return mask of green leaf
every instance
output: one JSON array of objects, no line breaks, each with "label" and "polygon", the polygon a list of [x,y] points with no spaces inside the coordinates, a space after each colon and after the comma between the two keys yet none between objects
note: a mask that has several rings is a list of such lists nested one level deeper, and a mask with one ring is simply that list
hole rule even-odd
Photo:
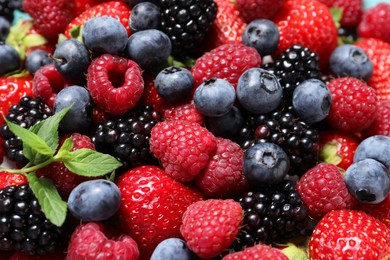
[{"label": "green leaf", "polygon": [[46,178],[38,178],[34,172],[32,172],[26,175],[30,186],[40,205],[43,212],[48,220],[55,225],[59,227],[62,226],[65,221],[67,212],[67,202],[63,201],[56,188],[52,181]]},{"label": "green leaf", "polygon": [[24,37],[23,41],[23,45],[26,47],[30,47],[39,46],[44,44],[47,43],[46,37],[45,39],[42,35],[36,34],[31,34]]},{"label": "green leaf", "polygon": [[82,26],[76,26],[72,28],[71,27],[70,31],[69,31],[72,38],[73,39],[75,39],[81,42],[83,42],[82,35]]},{"label": "green leaf", "polygon": [[102,176],[109,173],[123,165],[112,156],[107,154],[100,153],[91,149],[83,148],[84,149],[79,149],[72,152],[70,157],[64,159],[63,162],[66,167],[75,174],[83,176],[92,177]]},{"label": "green leaf", "polygon": [[57,159],[66,160],[71,154],[70,152],[73,147],[73,141],[72,137],[68,137],[63,143],[58,152],[57,153],[56,157]]},{"label": "green leaf", "polygon": [[332,15],[333,20],[335,24],[336,28],[340,28],[340,23],[342,16],[343,12],[343,8],[336,7],[332,7],[331,9],[330,7],[330,11]]}]

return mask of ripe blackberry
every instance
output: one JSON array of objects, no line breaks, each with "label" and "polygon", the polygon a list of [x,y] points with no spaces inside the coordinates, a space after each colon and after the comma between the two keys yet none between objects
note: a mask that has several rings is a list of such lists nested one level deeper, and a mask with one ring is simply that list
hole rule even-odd
[{"label": "ripe blackberry", "polygon": [[[10,121],[14,123],[19,125],[24,128],[28,128],[32,126],[38,122],[47,118],[53,114],[52,110],[46,105],[42,99],[38,98],[34,98],[27,96],[21,98],[18,104],[12,105],[6,117]],[[27,159],[23,154],[23,146],[22,141],[11,132],[6,124],[0,125],[0,135],[3,139],[3,147],[6,154],[9,159],[21,165],[27,164]]]},{"label": "ripe blackberry", "polygon": [[172,44],[172,52],[174,56],[179,57],[194,54],[192,52],[197,49],[197,45],[203,40],[206,33],[212,26],[217,14],[217,4],[212,0],[190,0],[186,1],[170,0],[161,0],[160,4],[161,20],[161,28],[163,32],[169,36]]},{"label": "ripe blackberry", "polygon": [[96,131],[91,139],[94,144],[97,151],[110,154],[123,163],[122,169],[127,169],[146,164],[154,164],[158,163],[156,158],[151,153],[149,147],[149,142],[151,130],[162,118],[162,115],[156,111],[151,106],[147,105],[142,107],[136,108],[124,115],[115,119],[109,120],[99,125]]},{"label": "ripe blackberry", "polygon": [[0,0],[0,16],[1,16],[5,17],[8,21],[12,22],[14,15],[14,13],[13,15],[14,10],[22,10],[22,4],[23,0]]},{"label": "ripe blackberry", "polygon": [[9,186],[0,190],[0,250],[5,251],[17,250],[29,255],[43,255],[53,251],[59,246],[62,233],[60,228],[52,224],[44,215],[36,198],[28,185],[23,185],[19,186]]}]

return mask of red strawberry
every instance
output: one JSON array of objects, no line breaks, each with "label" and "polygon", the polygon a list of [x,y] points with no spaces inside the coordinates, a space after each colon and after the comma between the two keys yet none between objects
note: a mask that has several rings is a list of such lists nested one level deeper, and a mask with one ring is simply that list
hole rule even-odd
[{"label": "red strawberry", "polygon": [[390,24],[390,3],[380,3],[375,6],[365,11],[363,15],[362,19],[358,27],[358,33],[360,37],[367,38],[376,38],[384,41],[390,44],[390,37],[388,25]]},{"label": "red strawberry", "polygon": [[300,178],[296,186],[296,188],[302,200],[309,209],[309,215],[314,218],[319,219],[331,210],[340,209],[349,209],[353,207],[355,201],[348,191],[341,172],[335,165],[326,163],[320,163],[309,170]]},{"label": "red strawberry", "polygon": [[381,135],[390,136],[390,100],[388,101],[379,103],[377,109],[376,117],[373,123],[366,129],[365,129],[363,133],[364,137],[367,137],[375,135]]},{"label": "red strawberry", "polygon": [[168,238],[175,237],[181,237],[180,232],[180,227],[183,215],[188,206],[195,202],[203,199],[202,194],[196,190],[190,187],[178,182],[165,173],[162,169],[156,166],[140,166],[126,172],[119,177],[117,184],[121,192],[122,202],[118,214],[118,222],[122,230],[133,238],[137,243],[140,250],[141,259],[145,259],[149,260],[154,248],[162,241]]},{"label": "red strawberry", "polygon": [[196,178],[196,184],[204,194],[210,197],[223,198],[230,198],[239,196],[249,188],[249,184],[243,172],[242,164],[244,152],[238,144],[230,140],[217,137],[217,148],[213,155],[206,166]]},{"label": "red strawberry", "polygon": [[165,120],[185,120],[203,125],[204,121],[204,117],[195,107],[194,103],[191,101],[190,103],[186,103],[168,108],[164,111],[164,116]]},{"label": "red strawberry", "polygon": [[375,119],[377,108],[377,96],[375,90],[357,78],[349,77],[343,77],[331,80],[327,85],[332,95],[332,102],[328,117],[327,118],[328,123],[335,128],[347,132],[358,132],[368,128]]},{"label": "red strawberry", "polygon": [[180,227],[180,231],[189,248],[201,258],[209,259],[217,256],[229,247],[233,242],[238,233],[243,220],[243,209],[239,203],[231,199],[224,200],[212,199],[208,199],[208,200],[195,202],[188,207],[183,216],[183,222]]},{"label": "red strawberry", "polygon": [[108,54],[104,54],[99,57],[94,59],[91,63],[88,69],[87,80],[87,86],[92,98],[98,106],[99,106],[106,112],[115,115],[123,114],[135,106],[140,99],[144,88],[144,81],[143,81],[141,68],[134,61],[121,57]]},{"label": "red strawberry", "polygon": [[74,10],[73,12],[76,16],[81,14],[83,12],[95,6],[104,2],[106,2],[109,0],[74,0]]},{"label": "red strawberry", "polygon": [[327,6],[315,0],[287,0],[273,20],[279,29],[280,35],[280,39],[278,49],[275,53],[275,57],[290,47],[294,44],[298,44],[308,48],[317,53],[320,59],[320,63],[322,67],[326,67],[329,61],[330,55],[337,46],[338,38],[338,33],[331,14]]},{"label": "red strawberry", "polygon": [[351,210],[335,210],[326,214],[316,226],[310,238],[309,245],[309,249],[310,259],[322,260],[323,259],[387,259],[390,254],[390,229],[385,226],[382,222],[362,212]]},{"label": "red strawberry", "polygon": [[323,3],[330,8],[341,8],[342,10],[342,14],[340,22],[340,25],[346,27],[353,27],[357,26],[360,22],[363,14],[362,6],[364,1],[360,0],[318,0]]},{"label": "red strawberry", "polygon": [[390,227],[390,196],[388,195],[385,200],[380,203],[376,204],[363,203],[361,202],[357,205],[356,209],[364,212],[378,219],[384,223],[389,229]]},{"label": "red strawberry", "polygon": [[367,84],[375,89],[377,93],[379,101],[386,101],[390,100],[390,44],[381,40],[372,38],[368,38],[366,39],[362,39],[355,44],[364,50],[367,54],[371,61],[373,65],[373,72]]},{"label": "red strawberry", "polygon": [[213,134],[203,127],[198,124],[184,120],[171,120],[159,122],[152,128],[150,142],[150,150],[156,158],[160,160],[167,174],[180,181],[191,181],[204,169],[217,146],[217,141]]},{"label": "red strawberry", "polygon": [[2,189],[8,186],[17,186],[25,184],[28,184],[27,178],[25,175],[21,174],[17,174],[11,173],[4,171],[0,171],[0,189]]},{"label": "red strawberry", "polygon": [[245,20],[248,23],[256,19],[267,19],[272,20],[284,4],[286,0],[236,0],[236,4],[242,16]]},{"label": "red strawberry", "polygon": [[112,230],[100,223],[94,222],[91,222],[79,225],[74,231],[70,240],[67,252],[66,260],[91,259],[115,259],[138,260],[139,256],[139,251],[136,242],[131,237]]},{"label": "red strawberry", "polygon": [[[287,260],[289,259],[280,249],[276,248],[274,248],[265,244],[258,244],[253,246],[245,248],[243,251],[241,251],[229,254],[222,258],[222,260],[231,260],[258,259]],[[261,256],[261,258],[258,257]]]},{"label": "red strawberry", "polygon": [[334,130],[329,130],[320,132],[320,156],[322,161],[327,163],[331,163],[345,170],[353,163],[353,159],[355,151],[360,142],[359,138],[355,135],[350,133],[342,132]]}]

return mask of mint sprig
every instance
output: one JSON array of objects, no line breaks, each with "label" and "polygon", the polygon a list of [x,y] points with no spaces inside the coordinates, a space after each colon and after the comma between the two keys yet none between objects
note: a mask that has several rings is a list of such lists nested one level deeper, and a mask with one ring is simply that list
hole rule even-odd
[{"label": "mint sprig", "polygon": [[44,178],[38,178],[35,172],[40,169],[54,162],[63,162],[68,169],[77,175],[89,177],[97,177],[106,175],[111,173],[116,169],[123,165],[112,156],[107,154],[101,153],[91,149],[84,148],[72,151],[73,145],[72,137],[67,138],[59,148],[59,137],[58,130],[59,124],[71,107],[70,106],[39,122],[28,129],[26,129],[5,119],[10,131],[21,139],[23,143],[23,153],[30,162],[22,168],[18,169],[11,169],[0,166],[0,170],[6,171],[12,173],[24,174],[29,181],[29,185],[37,199],[45,216],[56,226],[62,226],[66,218],[67,210],[67,204],[60,196],[55,186],[50,179]]}]

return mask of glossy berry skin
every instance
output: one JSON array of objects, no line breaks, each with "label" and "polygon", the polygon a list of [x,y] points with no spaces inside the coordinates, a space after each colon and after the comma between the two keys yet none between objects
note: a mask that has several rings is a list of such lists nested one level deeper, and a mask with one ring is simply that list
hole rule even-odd
[{"label": "glossy berry skin", "polygon": [[363,14],[362,19],[357,28],[359,36],[365,38],[376,38],[384,41],[390,44],[390,37],[388,33],[388,25],[390,22],[390,3],[380,3],[373,7],[368,10]]},{"label": "glossy berry skin", "polygon": [[281,181],[287,175],[290,165],[289,159],[287,155],[280,146],[272,143],[265,142],[263,143],[256,144],[246,150],[244,154],[243,163],[243,170],[246,177],[251,184],[255,186],[258,186],[271,184],[275,184]]},{"label": "glossy berry skin", "polygon": [[125,27],[115,18],[108,16],[103,16],[101,17],[95,17],[88,20],[84,25],[82,31],[82,38],[84,43],[87,48],[93,52],[98,54],[107,53],[115,55],[119,54],[124,50],[127,43],[128,35]]},{"label": "glossy berry skin", "polygon": [[1,15],[0,18],[0,41],[4,43],[9,33],[11,25],[9,21],[3,17]]},{"label": "glossy berry skin", "polygon": [[262,243],[249,247],[246,248],[241,251],[229,254],[223,257],[222,260],[229,260],[250,259],[256,259],[260,254],[263,259],[284,260],[288,260],[289,258],[279,249],[275,247],[272,247]]},{"label": "glossy berry skin", "polygon": [[92,99],[87,89],[81,86],[73,85],[75,86],[70,86],[63,89],[57,94],[54,106],[54,110],[56,113],[62,110],[71,105],[73,105],[68,112],[61,121],[59,126],[59,130],[63,133],[71,133],[75,132],[82,133],[86,133],[89,129],[91,125],[92,121],[92,107],[93,109]]},{"label": "glossy berry skin", "polygon": [[234,139],[239,132],[244,123],[244,119],[242,113],[237,107],[233,106],[233,108],[226,114],[222,116],[216,117],[205,117],[204,123],[207,129],[213,134],[218,137]]},{"label": "glossy berry skin", "polygon": [[345,175],[345,182],[351,194],[357,199],[362,202],[376,204],[381,202],[385,200],[389,193],[390,189],[390,170],[381,163],[373,159],[368,158],[358,161],[354,163],[346,170]]},{"label": "glossy berry skin", "polygon": [[130,59],[135,61],[141,68],[145,69],[149,68],[153,66],[162,64],[168,57],[171,53],[172,49],[172,45],[170,40],[168,36],[160,30],[154,29],[150,29],[133,33],[128,39],[127,44],[125,50],[125,56]]},{"label": "glossy berry skin", "polygon": [[27,178],[25,175],[21,174],[15,174],[4,171],[0,171],[0,189],[6,188],[8,186],[17,186],[21,185],[28,184]]},{"label": "glossy berry skin", "polygon": [[151,2],[140,2],[133,7],[131,13],[129,20],[129,26],[133,34],[134,33],[138,31],[149,29],[158,29],[160,25],[160,11],[158,6]]},{"label": "glossy berry skin", "polygon": [[102,179],[97,179],[83,182],[76,186],[69,195],[68,202],[68,208],[73,216],[85,222],[92,221],[99,221],[106,220],[114,215],[119,208],[121,201],[121,194],[116,184],[110,181]]},{"label": "glossy berry skin", "polygon": [[375,136],[371,136],[365,139],[360,143],[356,149],[354,156],[354,163],[364,159],[370,158],[375,160],[385,165],[387,169],[390,169],[390,136],[376,135]]},{"label": "glossy berry skin", "polygon": [[17,51],[13,46],[8,44],[4,44],[0,42],[0,76],[4,75],[10,72],[17,70],[21,65],[21,60],[19,55]]},{"label": "glossy berry skin", "polygon": [[179,260],[191,260],[192,258],[192,254],[188,248],[185,241],[179,238],[168,238],[159,243],[153,252],[151,256],[150,260],[160,260],[164,259]]},{"label": "glossy berry skin", "polygon": [[184,100],[189,96],[194,86],[194,80],[193,76],[190,71],[184,68],[179,67],[175,66],[170,66],[160,71],[157,75],[154,82],[155,87],[159,95],[163,98],[169,102],[172,102]]},{"label": "glossy berry skin", "polygon": [[27,55],[25,62],[25,66],[28,71],[33,75],[34,75],[37,70],[43,66],[53,63],[53,59],[52,59],[48,56],[49,54],[46,50],[42,50],[38,49],[31,52]]},{"label": "glossy berry skin", "polygon": [[255,114],[262,114],[267,113],[272,111],[278,107],[282,99],[283,94],[283,90],[276,76],[269,72],[263,69],[259,68],[253,68],[244,72],[240,77],[238,81],[237,88],[237,94],[238,102],[248,111]]},{"label": "glossy berry skin", "polygon": [[279,41],[280,36],[278,27],[271,20],[263,19],[256,19],[248,24],[244,31],[242,35],[242,42],[247,46],[255,48],[259,53],[263,57],[271,54],[276,51]]},{"label": "glossy berry skin", "polygon": [[332,53],[330,57],[330,61],[329,66],[334,75],[341,77],[345,76],[349,76],[353,77],[367,81],[372,74],[373,70],[373,66],[371,61],[365,52],[361,48],[351,44],[344,44],[337,47]]},{"label": "glossy berry skin", "polygon": [[222,116],[228,113],[233,107],[234,103],[236,99],[236,93],[235,89],[228,81],[221,79],[216,78],[212,78],[206,81],[196,88],[193,99],[195,106],[199,112],[205,116],[212,117],[217,117]]},{"label": "glossy berry skin", "polygon": [[292,100],[293,107],[301,119],[310,125],[311,124],[319,122],[325,119],[329,113],[332,101],[332,97],[330,92],[325,83],[320,80],[316,79],[308,79],[301,83],[295,88],[293,93]]}]

